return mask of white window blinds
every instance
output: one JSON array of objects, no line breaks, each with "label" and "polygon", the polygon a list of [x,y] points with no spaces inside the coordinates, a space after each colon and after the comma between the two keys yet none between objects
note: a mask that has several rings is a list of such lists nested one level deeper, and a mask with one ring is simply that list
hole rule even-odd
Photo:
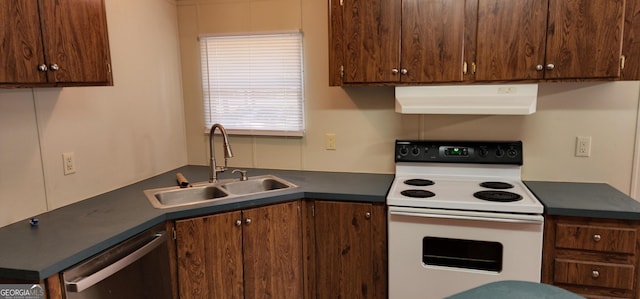
[{"label": "white window blinds", "polygon": [[215,123],[221,123],[229,134],[286,136],[302,136],[304,131],[302,41],[302,33],[292,33],[224,36],[208,36],[200,37],[204,108],[206,131]]}]

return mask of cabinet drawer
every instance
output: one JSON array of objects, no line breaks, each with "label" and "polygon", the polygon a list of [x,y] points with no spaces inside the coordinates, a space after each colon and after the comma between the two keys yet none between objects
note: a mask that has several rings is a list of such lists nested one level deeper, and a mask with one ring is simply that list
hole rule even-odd
[{"label": "cabinet drawer", "polygon": [[586,225],[563,224],[559,223],[556,229],[555,246],[558,248],[577,249],[621,253],[634,254],[635,250],[636,230],[628,228],[617,228]]},{"label": "cabinet drawer", "polygon": [[634,274],[634,266],[630,265],[590,262],[562,259],[555,259],[554,283],[601,287],[633,290]]}]

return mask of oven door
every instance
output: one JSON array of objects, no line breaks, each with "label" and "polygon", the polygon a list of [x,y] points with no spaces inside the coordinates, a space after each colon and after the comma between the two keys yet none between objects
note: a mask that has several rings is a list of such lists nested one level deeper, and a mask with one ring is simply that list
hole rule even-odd
[{"label": "oven door", "polygon": [[539,215],[512,214],[398,207],[390,206],[388,218],[389,282],[389,298],[418,299],[441,298],[490,282],[502,280],[519,280],[539,282],[541,272],[543,217]]}]

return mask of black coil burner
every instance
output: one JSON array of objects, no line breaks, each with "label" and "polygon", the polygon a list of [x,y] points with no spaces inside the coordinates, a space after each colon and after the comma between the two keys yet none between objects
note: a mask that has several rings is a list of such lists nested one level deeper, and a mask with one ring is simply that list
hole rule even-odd
[{"label": "black coil burner", "polygon": [[510,189],[514,187],[512,184],[504,182],[492,181],[486,181],[488,182],[484,182],[480,183],[480,186],[485,188],[494,189]]},{"label": "black coil burner", "polygon": [[476,198],[489,201],[498,202],[513,202],[518,201],[524,199],[521,195],[514,193],[506,191],[480,191],[473,194]]},{"label": "black coil burner", "polygon": [[405,184],[413,186],[430,186],[435,184],[432,180],[422,179],[409,179],[404,181]]},{"label": "black coil burner", "polygon": [[419,198],[427,198],[435,196],[435,193],[431,192],[431,191],[415,189],[409,189],[411,190],[406,190],[399,192],[403,195],[408,197]]}]

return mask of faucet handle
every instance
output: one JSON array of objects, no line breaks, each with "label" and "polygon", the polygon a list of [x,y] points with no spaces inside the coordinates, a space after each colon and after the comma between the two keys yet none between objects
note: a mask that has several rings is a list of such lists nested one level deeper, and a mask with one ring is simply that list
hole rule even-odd
[{"label": "faucet handle", "polygon": [[235,169],[231,172],[234,173],[239,172],[241,176],[240,179],[242,181],[244,181],[248,180],[247,173],[247,172],[248,171],[239,169]]}]

